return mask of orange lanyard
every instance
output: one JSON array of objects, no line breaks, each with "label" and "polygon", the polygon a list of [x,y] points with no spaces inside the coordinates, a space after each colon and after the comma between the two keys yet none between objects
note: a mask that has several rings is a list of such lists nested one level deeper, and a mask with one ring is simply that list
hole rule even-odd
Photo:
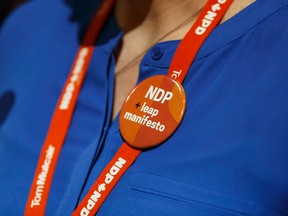
[{"label": "orange lanyard", "polygon": [[[54,112],[46,138],[42,148],[26,205],[25,215],[44,215],[53,176],[59,155],[67,133],[73,113],[78,95],[91,59],[92,54],[94,49],[93,45],[105,21],[113,8],[114,0],[105,0],[98,10],[90,25],[82,43],[77,53],[70,73],[61,94]],[[217,25],[225,14],[233,0],[209,0],[200,14],[198,19],[180,43],[173,58],[168,72],[168,76],[180,82],[183,81],[198,51],[208,36]],[[125,172],[136,159],[141,152],[141,150],[131,147],[124,142],[115,155],[102,172],[80,204],[72,215],[94,215],[101,206],[118,181]]]},{"label": "orange lanyard", "polygon": [[[225,14],[233,0],[209,0],[203,9],[195,23],[183,39],[177,48],[169,68],[168,75],[172,78],[181,82],[183,81],[197,53],[201,46],[212,31],[217,25]],[[122,176],[141,153],[141,150],[131,147],[124,142],[115,155],[102,172],[76,209],[73,214],[73,216],[80,215],[95,215],[109,194]]]},{"label": "orange lanyard", "polygon": [[114,0],[105,0],[100,7],[95,16],[91,24],[77,53],[69,75],[55,109],[45,141],[43,145],[35,172],[28,199],[26,204],[25,215],[44,215],[53,176],[59,155],[67,133],[71,121],[77,98],[93,53],[94,47],[93,47],[97,37],[114,4]]}]

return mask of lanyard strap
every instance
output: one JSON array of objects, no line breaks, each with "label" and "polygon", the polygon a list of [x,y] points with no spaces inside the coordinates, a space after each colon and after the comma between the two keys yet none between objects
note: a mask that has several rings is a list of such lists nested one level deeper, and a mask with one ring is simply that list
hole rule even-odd
[{"label": "lanyard strap", "polygon": [[[198,51],[208,36],[221,20],[231,4],[234,0],[208,0],[208,2],[203,9],[195,23],[183,39],[177,48],[169,68],[168,75],[182,83]],[[115,155],[101,173],[72,215],[77,216],[95,215],[109,194],[125,172],[126,172],[142,151],[131,147],[124,142]]]},{"label": "lanyard strap", "polygon": [[53,176],[59,155],[67,133],[81,86],[85,77],[86,72],[90,62],[94,48],[94,44],[99,33],[112,8],[113,8],[114,0],[105,0],[98,10],[79,48],[77,53],[69,75],[67,79],[56,107],[50,124],[49,129],[40,154],[32,183],[25,210],[25,215],[44,215]]},{"label": "lanyard strap", "polygon": [[205,6],[202,10],[198,18],[191,28],[185,36],[177,48],[169,67],[168,75],[182,83],[187,73],[199,50],[206,39],[221,20],[229,8],[233,1],[234,0],[209,0]]}]

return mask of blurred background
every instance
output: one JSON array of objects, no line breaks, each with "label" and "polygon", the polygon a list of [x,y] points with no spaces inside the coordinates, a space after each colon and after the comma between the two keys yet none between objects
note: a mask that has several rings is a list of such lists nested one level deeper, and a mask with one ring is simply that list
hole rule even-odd
[{"label": "blurred background", "polygon": [[11,11],[16,8],[23,3],[27,2],[29,0],[0,0],[0,27],[1,25],[2,24],[4,20]]}]

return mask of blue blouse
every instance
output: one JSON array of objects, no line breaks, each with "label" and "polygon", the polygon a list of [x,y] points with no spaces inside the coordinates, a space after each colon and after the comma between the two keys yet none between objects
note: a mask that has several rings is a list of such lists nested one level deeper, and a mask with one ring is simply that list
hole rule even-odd
[{"label": "blue blouse", "polygon": [[[157,148],[142,153],[131,167],[124,175],[102,206],[97,215],[154,216],[172,215],[207,216],[224,215],[231,216],[237,215],[281,216],[288,215],[288,31],[288,0],[258,0],[218,27],[217,27],[205,42],[198,53],[183,84],[187,98],[187,110],[182,123],[173,136]],[[0,215],[22,215],[24,210],[40,151],[48,129],[51,117],[83,35],[99,1],[52,1],[37,0],[22,6],[7,19],[0,33]],[[123,141],[119,132],[118,117],[111,123],[115,59],[113,54],[123,35],[112,16],[102,31],[100,38],[97,42],[88,73],[78,99],[76,109],[55,172],[46,211],[46,215],[70,215],[89,189],[101,171],[113,156]],[[159,74],[166,74],[171,60],[179,41],[167,41],[155,45],[146,53],[140,65],[138,82],[148,77]]]}]

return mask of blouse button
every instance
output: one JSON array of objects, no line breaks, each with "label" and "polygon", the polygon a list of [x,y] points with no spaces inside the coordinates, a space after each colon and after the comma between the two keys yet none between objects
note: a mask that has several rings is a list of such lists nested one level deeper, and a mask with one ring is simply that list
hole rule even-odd
[{"label": "blouse button", "polygon": [[161,48],[156,46],[156,48],[155,46],[152,50],[152,54],[151,52],[152,59],[157,60],[161,59],[161,57],[162,57],[164,53],[163,49],[161,49]]}]

